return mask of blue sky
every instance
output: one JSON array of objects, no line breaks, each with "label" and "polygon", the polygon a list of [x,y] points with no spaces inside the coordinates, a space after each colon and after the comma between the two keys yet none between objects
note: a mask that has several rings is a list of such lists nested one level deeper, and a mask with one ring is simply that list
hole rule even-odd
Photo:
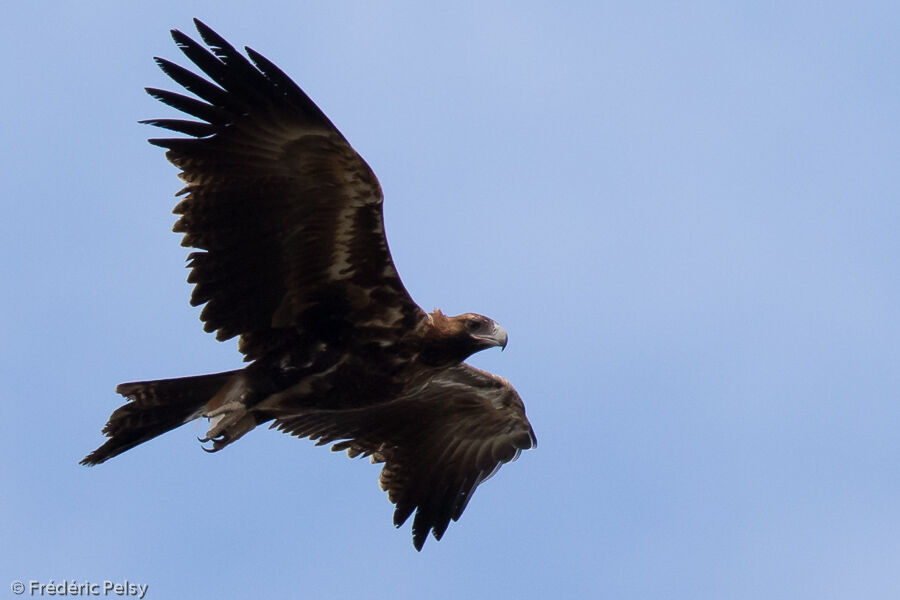
[{"label": "blue sky", "polygon": [[[149,585],[148,598],[216,597],[571,598],[896,598],[900,590],[900,235],[900,9],[896,3],[768,2],[700,3],[458,3],[440,10],[417,3],[260,2],[225,8],[218,2],[16,3],[0,23],[3,113],[0,121],[4,342],[0,347],[5,387],[0,433],[0,581],[129,581]],[[113,392],[118,382],[213,372],[240,366],[236,345],[205,334],[189,299],[183,249],[172,229],[176,173],[137,120],[171,114],[143,92],[143,86],[172,87],[150,57],[182,58],[167,30],[189,30],[197,15],[236,45],[250,45],[277,63],[304,88],[373,167],[383,185],[389,242],[405,283],[422,307],[491,315],[511,333],[507,352],[484,352],[471,362],[509,378],[523,397],[540,443],[478,490],[460,522],[416,554],[408,526],[396,532],[374,466],[262,428],[216,456],[203,453],[195,439],[204,429],[189,425],[91,470],[76,462],[101,442],[100,428],[120,400]]]}]

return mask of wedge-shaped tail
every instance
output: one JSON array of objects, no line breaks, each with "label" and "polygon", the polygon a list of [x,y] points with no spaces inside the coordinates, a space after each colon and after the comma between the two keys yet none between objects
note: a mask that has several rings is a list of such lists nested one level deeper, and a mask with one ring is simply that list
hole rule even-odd
[{"label": "wedge-shaped tail", "polygon": [[150,381],[123,383],[115,390],[129,401],[113,412],[103,430],[109,440],[81,461],[82,465],[96,465],[142,443],[201,416],[206,404],[227,382],[238,370],[214,374]]}]

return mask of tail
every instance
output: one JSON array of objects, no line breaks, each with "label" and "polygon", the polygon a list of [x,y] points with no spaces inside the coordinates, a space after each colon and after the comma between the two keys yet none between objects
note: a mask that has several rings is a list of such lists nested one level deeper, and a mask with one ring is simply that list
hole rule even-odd
[{"label": "tail", "polygon": [[117,386],[116,392],[127,398],[128,402],[114,411],[102,431],[110,439],[83,459],[79,464],[91,466],[101,463],[131,448],[201,416],[206,404],[227,382],[238,370],[214,374],[151,381],[124,383]]}]

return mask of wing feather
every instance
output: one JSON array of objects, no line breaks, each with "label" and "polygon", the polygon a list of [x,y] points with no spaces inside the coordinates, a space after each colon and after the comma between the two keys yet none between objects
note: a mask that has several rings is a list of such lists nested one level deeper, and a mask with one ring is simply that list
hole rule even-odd
[{"label": "wing feather", "polygon": [[451,522],[459,519],[476,488],[503,464],[515,459],[521,451],[536,446],[535,435],[525,415],[523,403],[511,385],[503,379],[462,363],[438,374],[423,389],[382,405],[348,410],[321,410],[277,417],[272,426],[299,437],[308,437],[320,444],[334,443],[332,450],[346,450],[351,456],[371,455],[374,462],[384,462],[380,483],[395,507],[394,524],[399,527],[415,513],[412,530],[415,548],[421,549],[429,532],[439,540]]},{"label": "wing feather", "polygon": [[321,322],[365,323],[390,328],[402,320],[407,327],[423,314],[404,288],[392,260],[384,232],[381,188],[373,172],[324,114],[295,83],[266,58],[249,48],[245,57],[204,23],[194,20],[205,46],[178,30],[171,32],[177,45],[205,77],[160,57],[155,61],[167,75],[198,98],[149,87],[150,95],[198,120],[152,119],[144,122],[188,136],[180,138],[153,138],[151,143],[168,149],[167,158],[179,168],[186,186],[174,211],[179,217],[173,230],[184,234],[182,244],[196,249],[189,257],[192,305],[205,305],[201,314],[205,329],[223,340],[240,335],[240,349],[250,361],[319,327]]},{"label": "wing feather", "polygon": [[229,122],[229,112],[202,101],[180,94],[152,87],[148,87],[144,90],[156,99],[176,109],[214,125],[223,126]]}]

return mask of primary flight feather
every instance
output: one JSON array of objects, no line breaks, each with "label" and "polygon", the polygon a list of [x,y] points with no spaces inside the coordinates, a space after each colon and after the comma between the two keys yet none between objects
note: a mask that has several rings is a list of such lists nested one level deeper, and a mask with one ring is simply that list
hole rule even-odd
[{"label": "primary flight feather", "polygon": [[145,122],[188,136],[151,139],[181,171],[184,199],[174,208],[179,217],[173,230],[184,234],[182,245],[196,249],[189,254],[192,305],[202,305],[204,328],[222,341],[239,335],[239,347],[249,364],[243,369],[208,375],[120,384],[116,390],[129,401],[113,412],[103,431],[110,439],[81,462],[93,466],[193,419],[208,417],[210,426],[203,440],[216,452],[266,421],[279,430],[383,463],[380,484],[396,507],[393,522],[400,527],[413,513],[413,542],[420,550],[429,532],[440,540],[451,519],[458,520],[476,487],[522,450],[534,447],[536,440],[520,398],[508,381],[462,362],[474,352],[508,343],[506,331],[491,319],[472,313],[449,317],[438,310],[426,314],[409,296],[393,264],[384,231],[381,188],[373,172],[324,114],[294,82],[266,58],[247,47],[245,57],[201,21],[194,21],[205,46],[176,30],[171,33],[177,45],[206,78],[166,60],[155,59],[164,72],[196,97],[148,87],[149,94],[195,119],[153,119]]}]

